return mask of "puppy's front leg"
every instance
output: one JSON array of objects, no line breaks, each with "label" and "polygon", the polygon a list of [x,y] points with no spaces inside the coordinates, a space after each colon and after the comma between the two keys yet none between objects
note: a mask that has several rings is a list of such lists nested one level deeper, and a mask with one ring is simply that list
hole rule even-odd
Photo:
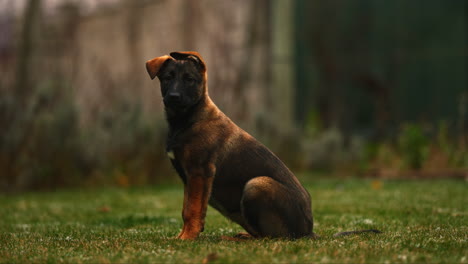
[{"label": "puppy's front leg", "polygon": [[206,173],[206,170],[193,170],[188,175],[186,183],[184,187],[184,201],[182,215],[184,224],[181,232],[177,238],[182,239],[195,239],[204,228],[205,219],[208,202],[210,196],[214,177],[212,173]]}]

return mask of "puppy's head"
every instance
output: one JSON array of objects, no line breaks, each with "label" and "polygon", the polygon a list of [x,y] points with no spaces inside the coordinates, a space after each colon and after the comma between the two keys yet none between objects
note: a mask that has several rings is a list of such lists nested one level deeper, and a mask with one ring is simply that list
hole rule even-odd
[{"label": "puppy's head", "polygon": [[158,77],[160,81],[161,91],[165,107],[177,112],[183,112],[200,101],[206,92],[206,67],[200,55],[196,52],[171,52],[170,56],[166,55],[152,59],[146,62],[146,67],[151,79]]}]

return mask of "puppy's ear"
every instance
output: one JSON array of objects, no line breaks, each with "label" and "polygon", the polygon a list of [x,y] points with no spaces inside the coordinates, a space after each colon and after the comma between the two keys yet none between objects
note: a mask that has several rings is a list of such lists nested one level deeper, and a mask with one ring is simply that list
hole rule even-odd
[{"label": "puppy's ear", "polygon": [[203,59],[199,53],[194,51],[181,51],[179,52],[172,52],[171,51],[170,56],[177,60],[192,60],[197,63],[197,64],[200,68],[200,69],[203,73],[206,72],[206,67],[205,63]]},{"label": "puppy's ear", "polygon": [[151,78],[152,79],[153,79],[160,74],[159,73],[164,63],[169,60],[173,60],[173,58],[171,56],[165,55],[164,56],[158,57],[155,58],[147,61],[146,63],[146,67],[147,71]]}]

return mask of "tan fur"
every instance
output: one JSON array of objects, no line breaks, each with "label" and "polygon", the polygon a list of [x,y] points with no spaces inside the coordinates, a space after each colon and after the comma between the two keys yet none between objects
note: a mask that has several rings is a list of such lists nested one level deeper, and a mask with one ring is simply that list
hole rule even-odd
[{"label": "tan fur", "polygon": [[152,79],[154,79],[157,75],[160,69],[164,63],[165,62],[169,59],[173,59],[172,57],[165,55],[166,56],[157,57],[146,62],[146,67],[147,71],[151,78]]}]

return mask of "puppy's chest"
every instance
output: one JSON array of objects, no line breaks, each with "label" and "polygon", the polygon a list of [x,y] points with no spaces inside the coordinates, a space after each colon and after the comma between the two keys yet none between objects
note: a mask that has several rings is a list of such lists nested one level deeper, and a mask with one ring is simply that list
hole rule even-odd
[{"label": "puppy's chest", "polygon": [[177,173],[184,183],[186,183],[187,179],[186,175],[179,158],[177,157],[181,155],[171,148],[166,148],[166,154],[170,160],[173,167],[176,171]]},{"label": "puppy's chest", "polygon": [[183,144],[186,142],[182,142],[172,141],[168,140],[166,143],[166,155],[172,162],[177,161],[181,161],[184,157],[183,156],[184,151],[187,147],[187,144]]},{"label": "puppy's chest", "polygon": [[178,139],[177,135],[169,135],[166,141],[166,156],[172,161],[174,161],[181,158],[181,152],[184,146],[184,144],[182,144],[181,140]]},{"label": "puppy's chest", "polygon": [[175,154],[173,149],[168,149],[170,148],[166,149],[166,154],[168,158],[172,161],[173,160],[175,160]]},{"label": "puppy's chest", "polygon": [[188,158],[192,159],[195,158],[189,154],[200,151],[200,144],[197,144],[197,142],[201,141],[200,138],[192,133],[186,133],[177,134],[169,136],[166,142],[166,156],[172,161],[177,161],[182,162],[183,160]]}]

